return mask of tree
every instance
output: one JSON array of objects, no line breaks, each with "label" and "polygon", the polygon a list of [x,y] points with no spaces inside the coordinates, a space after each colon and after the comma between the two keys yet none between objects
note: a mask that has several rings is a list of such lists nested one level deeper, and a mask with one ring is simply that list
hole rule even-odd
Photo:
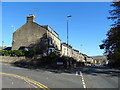
[{"label": "tree", "polygon": [[104,41],[103,39],[103,44],[100,45],[100,49],[105,49],[105,54],[107,55],[108,59],[109,60],[113,63],[115,63],[115,66],[120,66],[120,1],[116,2],[114,2],[110,5],[113,7],[114,7],[114,9],[110,11],[109,12],[111,16],[112,17],[108,17],[108,19],[110,19],[114,21],[114,24],[112,24],[110,29],[107,33],[107,35],[106,33],[107,37]]}]

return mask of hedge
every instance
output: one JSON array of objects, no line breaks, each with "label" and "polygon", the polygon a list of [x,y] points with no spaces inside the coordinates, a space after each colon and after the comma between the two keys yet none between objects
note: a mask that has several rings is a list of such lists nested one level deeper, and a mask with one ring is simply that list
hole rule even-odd
[{"label": "hedge", "polygon": [[25,55],[25,51],[23,50],[8,50],[10,51],[6,50],[0,50],[0,54],[3,56],[24,56]]}]

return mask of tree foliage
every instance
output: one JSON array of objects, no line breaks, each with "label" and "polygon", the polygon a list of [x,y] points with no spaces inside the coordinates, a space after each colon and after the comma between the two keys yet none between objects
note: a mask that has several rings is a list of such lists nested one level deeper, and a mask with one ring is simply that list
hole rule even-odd
[{"label": "tree foliage", "polygon": [[114,24],[110,25],[112,26],[109,31],[108,31],[106,35],[107,35],[107,37],[104,41],[103,39],[103,44],[101,45],[100,46],[101,49],[105,49],[105,53],[108,57],[108,59],[117,64],[116,65],[116,66],[120,66],[120,1],[116,2],[114,2],[110,5],[113,7],[114,7],[114,9],[110,11],[109,12],[111,16],[112,17],[108,17],[108,19],[110,19],[114,21]]}]

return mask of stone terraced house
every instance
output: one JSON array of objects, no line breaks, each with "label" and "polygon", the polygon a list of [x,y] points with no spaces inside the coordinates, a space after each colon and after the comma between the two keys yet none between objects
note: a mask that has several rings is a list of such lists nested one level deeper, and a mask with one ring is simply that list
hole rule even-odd
[{"label": "stone terraced house", "polygon": [[72,46],[68,45],[65,43],[61,43],[61,39],[60,41],[59,36],[49,25],[40,25],[35,22],[34,21],[35,17],[34,15],[30,15],[26,17],[28,18],[27,19],[25,24],[23,25],[13,33],[12,50],[26,49],[27,51],[30,48],[37,48],[39,50],[41,55],[46,56],[50,54],[52,52],[57,52],[61,54],[61,56],[66,56],[71,57],[75,59],[79,62],[85,62],[85,60],[92,61],[93,63],[92,58],[89,58],[85,56],[83,55],[85,54],[79,53],[79,51],[72,48]]},{"label": "stone terraced house", "polygon": [[58,35],[50,26],[46,25],[40,25],[34,22],[35,16],[33,15],[29,15],[28,17],[27,15],[27,20],[25,24],[18,29],[13,33],[12,49],[13,50],[17,50],[21,48],[30,48],[34,47],[32,48],[39,46],[40,48],[38,49],[42,52],[40,53],[46,55],[49,54],[50,52],[59,51],[60,51],[61,47],[60,49],[60,44],[61,46],[60,40]]},{"label": "stone terraced house", "polygon": [[[83,54],[81,53],[79,53],[79,51],[72,48],[72,46],[68,45],[65,43],[61,43],[61,55],[64,56],[72,57],[73,58],[79,62],[85,62],[85,59]],[[68,50],[68,54],[67,52]]]}]

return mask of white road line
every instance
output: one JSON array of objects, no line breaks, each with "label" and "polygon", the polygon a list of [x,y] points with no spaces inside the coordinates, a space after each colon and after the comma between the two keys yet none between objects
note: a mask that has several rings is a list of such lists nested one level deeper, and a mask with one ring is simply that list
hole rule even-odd
[{"label": "white road line", "polygon": [[82,78],[83,83],[84,81],[84,79]]},{"label": "white road line", "polygon": [[83,84],[84,85],[85,85],[84,81]]},{"label": "white road line", "polygon": [[78,72],[76,70],[76,75],[78,75]]},{"label": "white road line", "polygon": [[15,82],[12,82],[12,86],[14,83]]},{"label": "white road line", "polygon": [[80,75],[82,79],[83,88],[86,88],[85,80],[84,79],[81,71],[80,70]]},{"label": "white road line", "polygon": [[86,88],[86,85],[83,85],[84,88]]},{"label": "white road line", "polygon": [[47,73],[51,73],[53,72],[49,72]]}]

